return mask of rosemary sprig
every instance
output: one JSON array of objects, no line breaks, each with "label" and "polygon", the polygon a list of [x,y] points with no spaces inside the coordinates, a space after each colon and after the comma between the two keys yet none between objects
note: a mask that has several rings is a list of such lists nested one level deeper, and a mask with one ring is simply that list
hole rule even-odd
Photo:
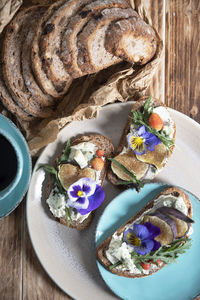
[{"label": "rosemary sprig", "polygon": [[115,164],[120,168],[128,175],[131,177],[130,181],[118,181],[117,185],[118,184],[119,185],[124,184],[122,185],[126,185],[135,184],[140,186],[138,187],[143,187],[144,185],[142,181],[137,178],[136,174],[132,171],[130,171],[123,165],[115,159],[113,158],[109,158],[107,159],[111,161]]}]

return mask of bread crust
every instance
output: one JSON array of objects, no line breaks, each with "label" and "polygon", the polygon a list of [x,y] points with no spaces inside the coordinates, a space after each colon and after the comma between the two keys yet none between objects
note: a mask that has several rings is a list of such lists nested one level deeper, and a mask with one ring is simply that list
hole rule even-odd
[{"label": "bread crust", "polygon": [[[187,207],[188,211],[188,217],[192,218],[192,205],[190,201],[189,196],[182,190],[181,189],[174,186],[170,186],[172,187],[167,188],[160,193],[149,202],[135,215],[131,218],[125,223],[117,229],[117,234],[119,235],[123,232],[124,228],[127,224],[131,224],[149,209],[153,208],[154,204],[155,201],[162,195],[169,195],[171,194],[175,196],[181,196],[183,199]],[[104,240],[104,242],[99,245],[96,250],[96,255],[99,261],[102,265],[108,269],[113,273],[117,275],[132,278],[138,278],[145,277],[149,276],[158,271],[166,265],[164,264],[156,270],[152,271],[148,274],[131,274],[130,272],[126,271],[120,271],[115,268],[114,268],[110,270],[108,267],[112,265],[106,257],[105,252],[108,248],[113,234],[112,234]]]},{"label": "bread crust", "polygon": [[[110,139],[104,136],[97,134],[93,134],[95,135],[85,135],[78,137],[74,137],[71,141],[71,146],[73,146],[83,142],[90,142],[94,144],[100,149],[104,150],[104,157],[107,158],[111,156],[114,150],[113,144],[112,143]],[[62,224],[68,226],[66,227],[74,228],[78,230],[82,230],[87,228],[90,224],[92,220],[94,215],[94,211],[92,211],[86,219],[81,223],[75,221],[73,222],[67,222],[65,217],[60,218],[56,218],[52,213],[52,215],[56,220]],[[48,180],[46,192],[46,199],[48,198],[52,189],[54,185],[53,177],[49,175]],[[102,186],[105,179],[108,165],[108,160],[105,159],[105,161],[103,169],[102,169],[100,177],[101,185]]]},{"label": "bread crust", "polygon": [[[132,114],[130,113],[127,119],[127,122],[123,130],[118,146],[114,154],[114,156],[116,156],[121,153],[122,149],[123,151],[124,146],[127,146],[127,142],[126,137],[129,132],[131,123],[131,119],[130,118]],[[141,98],[134,103],[131,109],[131,111],[133,110],[135,111],[141,109],[139,108],[143,107],[145,102],[148,98],[149,97],[145,96]],[[118,178],[114,173],[111,168],[110,166],[107,175],[107,176],[109,180],[112,184],[116,185],[118,181]],[[154,108],[155,107],[160,106],[162,106],[166,108],[166,105],[157,99],[152,99]],[[173,125],[174,129],[174,132],[173,139],[175,143],[176,131],[176,127],[175,122]],[[168,151],[168,155],[167,159],[169,159],[173,152],[175,145],[172,146],[174,147],[171,147],[172,152]],[[163,165],[163,169],[165,167],[166,163]]]}]

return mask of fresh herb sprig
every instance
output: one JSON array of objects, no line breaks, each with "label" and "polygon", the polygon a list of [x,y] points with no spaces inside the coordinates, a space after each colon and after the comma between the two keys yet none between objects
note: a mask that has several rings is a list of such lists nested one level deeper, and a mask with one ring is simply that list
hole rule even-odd
[{"label": "fresh herb sprig", "polygon": [[142,112],[138,110],[134,111],[134,110],[131,111],[133,116],[134,117],[130,117],[130,118],[134,124],[139,125],[137,126],[143,125],[145,126],[148,132],[153,134],[157,136],[166,147],[171,151],[171,147],[175,144],[174,143],[173,139],[170,139],[165,136],[161,133],[152,128],[148,125],[149,118],[153,111],[153,107],[151,107],[151,96],[149,96],[143,108],[143,112]]},{"label": "fresh herb sprig", "polygon": [[[175,262],[179,255],[184,253],[191,247],[192,243],[191,239],[187,238],[182,238],[174,241],[170,244],[168,246],[164,246],[160,247],[157,251],[153,252],[152,251],[144,255],[138,254],[138,253],[134,251],[131,253],[131,257],[134,261],[134,263],[138,269],[142,271],[141,263],[145,263],[148,261],[152,261],[156,264],[158,259],[162,261],[164,264],[168,264],[172,262]],[[109,269],[112,269],[120,265],[124,265],[122,261],[119,261],[109,267]]]},{"label": "fresh herb sprig", "polygon": [[70,221],[72,224],[72,221],[70,211],[68,207],[65,208],[66,220],[67,226],[69,226]]},{"label": "fresh herb sprig", "polygon": [[70,139],[68,139],[66,143],[65,149],[64,149],[63,153],[57,163],[57,165],[58,165],[68,162],[69,156],[71,151],[70,142],[71,144]]},{"label": "fresh herb sprig", "polygon": [[58,189],[61,194],[65,194],[66,192],[64,188],[62,186],[59,179],[58,174],[58,169],[59,165],[67,162],[70,154],[71,149],[70,146],[70,140],[69,138],[64,149],[63,153],[60,158],[56,163],[56,165],[55,167],[48,164],[39,164],[39,165],[36,171],[37,171],[42,168],[46,172],[51,174],[54,175],[55,181],[55,185],[56,185]]},{"label": "fresh herb sprig", "polygon": [[139,186],[140,188],[144,186],[143,182],[137,178],[136,174],[132,171],[130,171],[122,164],[115,159],[113,158],[109,158],[107,159],[111,161],[115,164],[120,168],[128,175],[132,178],[128,181],[122,180],[123,181],[119,181],[118,180],[117,185],[128,185],[135,184]]}]

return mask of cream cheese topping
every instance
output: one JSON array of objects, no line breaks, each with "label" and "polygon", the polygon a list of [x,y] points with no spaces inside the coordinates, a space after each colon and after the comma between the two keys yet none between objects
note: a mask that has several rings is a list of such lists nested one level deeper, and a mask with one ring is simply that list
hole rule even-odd
[{"label": "cream cheese topping", "polygon": [[77,221],[80,223],[81,223],[88,217],[90,213],[86,214],[87,215],[82,215],[77,211],[76,211],[72,208],[67,206],[66,200],[64,195],[60,193],[59,192],[57,188],[53,188],[47,200],[46,201],[48,205],[50,210],[54,216],[58,218],[65,217],[66,215],[66,208],[68,207],[70,212],[70,216],[72,220],[73,221]]},{"label": "cream cheese topping", "polygon": [[162,130],[165,135],[171,139],[173,138],[174,132],[174,123],[168,111],[165,107],[161,106],[159,106],[155,108],[154,107],[153,112],[156,113],[160,116],[162,120],[164,125]]}]

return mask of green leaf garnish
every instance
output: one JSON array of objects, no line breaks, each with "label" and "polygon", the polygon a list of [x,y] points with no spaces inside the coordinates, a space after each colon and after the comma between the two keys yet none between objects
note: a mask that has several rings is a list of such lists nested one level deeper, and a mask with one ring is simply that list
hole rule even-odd
[{"label": "green leaf garnish", "polygon": [[[151,260],[152,261],[156,264],[158,259],[162,261],[163,263],[168,264],[172,262],[175,262],[179,255],[184,253],[190,248],[192,244],[192,240],[188,238],[182,238],[174,241],[170,244],[169,245],[160,247],[159,249],[154,252],[150,252],[144,255],[138,254],[138,253],[134,251],[131,253],[131,257],[134,261],[134,263],[138,269],[142,272],[143,272],[141,265],[142,262],[146,263],[146,262]],[[119,261],[109,267],[109,269],[112,269],[118,266],[123,264],[123,261]]]},{"label": "green leaf garnish", "polygon": [[55,167],[52,166],[47,164],[39,164],[39,165],[36,171],[37,171],[42,168],[45,171],[49,173],[54,175],[55,177],[54,176],[55,180],[55,183],[60,193],[64,194],[66,192],[62,186],[58,177],[58,172]]},{"label": "green leaf garnish", "polygon": [[68,161],[71,150],[70,143],[70,139],[68,139],[66,143],[66,145],[63,153],[60,159],[57,164],[59,165],[60,164],[66,163]]},{"label": "green leaf garnish", "polygon": [[140,186],[138,187],[143,187],[144,185],[141,180],[138,179],[136,175],[133,171],[129,171],[126,167],[119,162],[113,158],[108,158],[108,160],[112,161],[114,163],[119,167],[128,175],[132,178],[131,179],[130,181],[118,181],[117,185],[118,184],[122,184],[127,185],[131,184],[135,183],[133,184],[137,184]]}]

